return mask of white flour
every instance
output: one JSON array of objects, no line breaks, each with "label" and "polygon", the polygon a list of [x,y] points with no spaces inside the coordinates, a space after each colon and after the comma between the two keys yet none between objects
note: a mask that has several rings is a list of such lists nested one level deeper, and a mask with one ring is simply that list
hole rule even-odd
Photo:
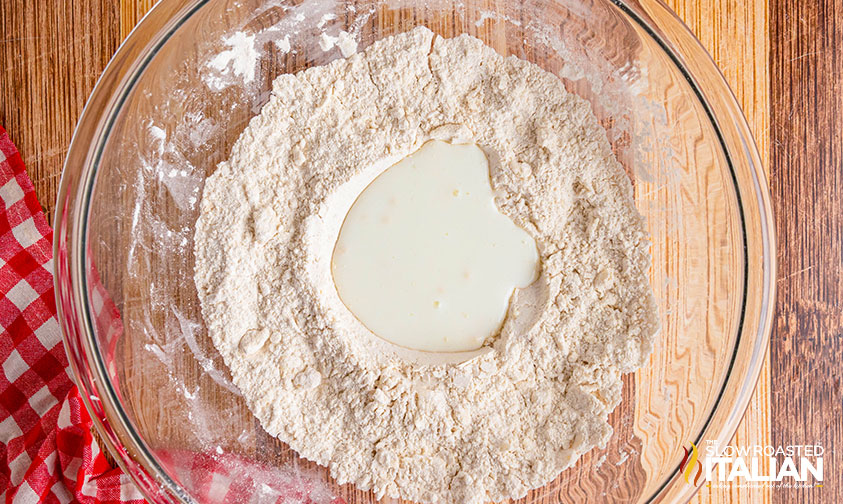
[{"label": "white flour", "polygon": [[[243,32],[237,32],[224,40],[225,45],[230,49],[221,52],[208,62],[207,66],[217,71],[219,75],[233,75],[241,78],[244,84],[252,82],[255,77],[256,66],[259,56],[255,44],[256,35],[248,35]],[[218,90],[225,87],[225,82],[218,77],[209,80],[209,85],[213,88]]]},{"label": "white flour", "polygon": [[[329,467],[338,483],[352,482],[360,488],[417,501],[469,503],[523,496],[528,489],[545,485],[594,446],[604,445],[612,432],[606,418],[621,400],[622,374],[640,367],[651,351],[657,327],[655,302],[647,278],[649,258],[643,220],[633,206],[631,186],[587,102],[566,92],[558,78],[523,60],[502,57],[470,36],[444,40],[422,27],[373,44],[365,52],[296,74],[277,77],[271,100],[240,136],[228,160],[206,181],[195,238],[196,284],[209,332],[249,405],[263,427],[309,459]],[[500,336],[474,358],[464,362],[438,363],[426,356],[391,347],[368,332],[340,302],[330,275],[330,257],[342,220],[357,194],[379,173],[432,138],[472,140],[488,152],[499,209],[537,239],[543,270],[534,285],[515,294]]]}]

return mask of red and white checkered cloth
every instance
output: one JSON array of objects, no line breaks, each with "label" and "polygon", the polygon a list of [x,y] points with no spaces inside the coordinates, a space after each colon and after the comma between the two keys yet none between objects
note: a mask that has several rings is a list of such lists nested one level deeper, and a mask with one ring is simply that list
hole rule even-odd
[{"label": "red and white checkered cloth", "polygon": [[[53,282],[52,235],[20,156],[4,130],[0,126],[0,330],[0,500],[16,503],[58,502],[105,503],[144,503],[143,497],[128,477],[108,462],[91,433],[92,421],[71,378],[57,320]],[[262,502],[312,504],[324,503],[343,504],[314,479],[293,470],[287,474],[261,466],[232,454],[157,451],[159,460],[180,483],[206,502]],[[123,331],[119,312],[98,280],[93,265],[89,265],[94,294],[101,302],[95,317],[98,331],[109,343],[106,353],[113,351]]]},{"label": "red and white checkered cloth", "polygon": [[16,503],[55,502],[144,502],[140,493],[121,471],[112,467],[101,452],[91,433],[91,420],[69,375],[68,364],[57,323],[53,282],[52,235],[20,156],[4,130],[0,127],[0,266],[0,364],[0,483],[3,501]]}]

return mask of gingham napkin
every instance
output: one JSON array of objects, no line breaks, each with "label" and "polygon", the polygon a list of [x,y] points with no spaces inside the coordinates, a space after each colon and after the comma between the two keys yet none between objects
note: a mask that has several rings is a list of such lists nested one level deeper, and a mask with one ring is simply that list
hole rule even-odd
[{"label": "gingham napkin", "polygon": [[[0,329],[0,488],[0,501],[17,503],[57,502],[106,503],[144,503],[142,496],[127,476],[108,462],[92,434],[92,421],[69,374],[68,363],[57,323],[53,282],[52,235],[20,156],[4,130],[0,126]],[[178,480],[204,502],[218,503],[345,504],[315,478],[292,469],[285,473],[225,452],[196,453],[180,450],[162,451],[157,452],[160,462],[177,474]],[[119,312],[99,280],[94,266],[89,264],[97,330],[108,342],[106,354],[114,352],[123,331]]]},{"label": "gingham napkin", "polygon": [[58,502],[104,503],[115,502],[145,502],[127,476],[110,465],[91,434],[91,420],[68,373],[68,362],[61,340],[57,321],[53,283],[52,235],[20,156],[4,130],[0,127],[0,326],[0,361],[2,368],[0,378],[0,496],[4,501],[17,503]]}]

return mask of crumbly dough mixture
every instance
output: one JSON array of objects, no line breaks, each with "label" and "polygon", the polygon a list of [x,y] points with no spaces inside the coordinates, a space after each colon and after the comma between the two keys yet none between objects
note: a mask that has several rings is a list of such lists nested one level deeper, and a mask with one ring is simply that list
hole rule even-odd
[{"label": "crumbly dough mixture", "polygon": [[[423,27],[375,43],[365,51],[322,67],[276,78],[270,101],[242,134],[229,157],[206,182],[195,237],[195,279],[207,328],[246,401],[267,432],[281,439],[306,458],[328,467],[336,480],[386,495],[424,502],[472,503],[522,497],[529,489],[547,484],[593,446],[603,446],[612,432],[606,418],[621,400],[622,375],[641,366],[651,351],[658,327],[655,303],[647,276],[650,261],[643,219],[633,206],[631,183],[612,153],[607,138],[586,101],[566,91],[558,78],[523,60],[502,57],[469,35],[445,40]],[[330,275],[330,258],[343,218],[358,193],[380,172],[433,138],[474,142],[486,150],[499,209],[536,239],[543,267],[538,281],[515,293],[500,335],[470,359],[453,361],[391,347],[368,332],[340,301]]]}]

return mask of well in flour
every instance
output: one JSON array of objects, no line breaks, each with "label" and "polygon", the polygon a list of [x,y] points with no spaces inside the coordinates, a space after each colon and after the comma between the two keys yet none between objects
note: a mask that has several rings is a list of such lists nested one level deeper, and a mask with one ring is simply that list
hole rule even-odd
[{"label": "well in flour", "polygon": [[490,183],[487,157],[478,146],[468,143],[451,143],[432,139],[409,156],[381,173],[356,199],[344,220],[332,256],[331,271],[339,298],[359,320],[376,335],[396,345],[423,351],[457,353],[477,350],[498,332],[504,320],[514,289],[526,287],[536,279],[538,268],[538,251],[531,236],[498,211]]},{"label": "well in flour", "polygon": [[[424,502],[472,503],[524,496],[529,489],[545,485],[592,447],[604,445],[612,431],[606,419],[621,399],[621,375],[641,366],[651,351],[657,330],[656,307],[647,276],[650,261],[644,223],[633,204],[631,187],[588,103],[565,90],[557,77],[514,57],[504,58],[472,37],[442,38],[422,27],[412,31],[382,40],[344,60],[275,79],[272,98],[235,143],[230,156],[206,182],[196,231],[196,283],[208,331],[252,411],[268,433],[279,437],[306,458],[328,467],[335,480],[377,493]],[[515,294],[499,336],[466,362],[441,363],[384,346],[343,306],[331,281],[330,258],[343,218],[357,195],[378,174],[431,139],[455,139],[472,141],[494,155],[492,178],[498,209],[537,241],[542,268],[538,281]]]}]

